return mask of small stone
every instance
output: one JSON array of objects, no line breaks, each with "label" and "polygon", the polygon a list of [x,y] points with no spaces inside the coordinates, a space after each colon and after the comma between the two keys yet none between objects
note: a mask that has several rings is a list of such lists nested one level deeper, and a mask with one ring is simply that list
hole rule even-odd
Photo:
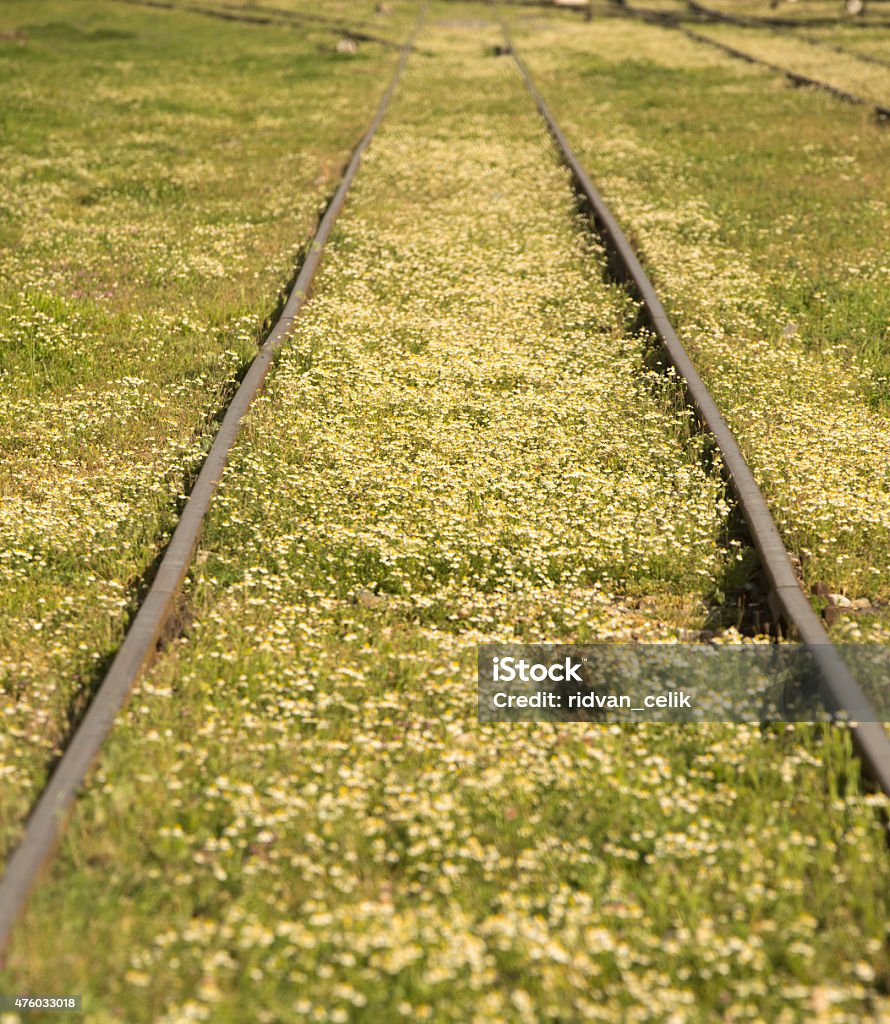
[{"label": "small stone", "polygon": [[355,602],[363,607],[372,608],[381,606],[386,601],[383,597],[366,588],[360,588],[356,590],[354,597]]},{"label": "small stone", "polygon": [[846,596],[839,594],[830,593],[828,597],[831,603],[836,606],[842,608],[848,608],[852,607],[853,602]]},{"label": "small stone", "polygon": [[871,601],[866,598],[858,598],[852,600],[851,605],[852,610],[857,611],[865,611],[870,609],[873,607]]},{"label": "small stone", "polygon": [[357,43],[353,39],[345,38],[338,41],[336,48],[336,52],[342,54],[353,55],[357,53],[358,49]]}]

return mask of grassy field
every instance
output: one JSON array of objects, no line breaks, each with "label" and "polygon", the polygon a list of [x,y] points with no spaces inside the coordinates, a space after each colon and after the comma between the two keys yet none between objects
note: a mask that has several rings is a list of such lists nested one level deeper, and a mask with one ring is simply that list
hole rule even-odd
[{"label": "grassy field", "polygon": [[[60,745],[121,637],[129,612],[174,520],[181,494],[204,451],[218,412],[252,352],[351,149],[361,134],[396,58],[393,48],[363,43],[352,56],[335,51],[341,34],[310,28],[299,34],[124,4],[41,2],[6,2],[0,11],[0,87],[4,91],[0,231],[4,268],[0,294],[0,619],[0,698],[5,728],[0,739],[0,850],[6,850]],[[386,24],[395,37],[407,34],[411,11],[403,9]]]},{"label": "grassy field", "polygon": [[[57,860],[19,932],[0,988],[84,992],[88,1021],[881,1021],[889,1011],[883,799],[863,796],[846,734],[707,725],[702,728],[481,725],[475,720],[475,644],[487,640],[676,640],[701,623],[716,582],[737,554],[723,539],[727,510],[715,476],[701,468],[701,438],[691,432],[672,379],[647,370],[647,339],[632,328],[636,310],[609,282],[564,172],[511,62],[493,55],[500,38],[483,6],[433,4],[429,28],[355,186],[317,289],[230,463],[187,590],[189,626],[161,657],[107,747]],[[774,393],[795,372],[839,415],[886,416],[879,396],[871,406],[815,314],[789,335],[775,280],[758,269],[778,239],[757,231],[751,213],[747,254],[706,203],[727,173],[700,110],[682,111],[677,98],[709,86],[771,110],[766,152],[810,100],[685,44],[666,48],[656,30],[636,30],[636,57],[628,23],[517,32],[563,116],[652,260],[686,333],[713,370],[717,319],[750,340],[721,398],[753,424],[748,443],[783,499],[763,454],[752,447]],[[848,452],[841,512],[852,517],[859,453]],[[689,165],[660,121],[688,119]],[[866,339],[851,338],[847,358],[872,359]],[[742,370],[759,370],[762,411]],[[830,161],[831,112],[819,159]],[[706,278],[721,285],[718,299],[703,289]]]}]

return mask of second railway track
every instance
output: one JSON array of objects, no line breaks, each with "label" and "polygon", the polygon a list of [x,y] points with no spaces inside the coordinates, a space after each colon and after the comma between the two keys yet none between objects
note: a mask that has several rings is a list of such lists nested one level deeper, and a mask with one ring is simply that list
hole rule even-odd
[{"label": "second railway track", "polygon": [[[694,42],[714,48],[734,58],[781,75],[794,85],[810,87],[830,94],[842,101],[871,109],[879,123],[884,124],[890,120],[890,105],[861,95],[826,80],[802,73],[758,56],[747,51],[691,29],[676,15],[637,6],[620,0],[622,10],[629,16],[639,18],[679,32]],[[738,24],[728,18],[727,23]],[[882,66],[884,61],[876,61]],[[858,58],[862,55],[854,54]]]},{"label": "second railway track", "polygon": [[802,34],[799,30],[803,25],[791,23],[794,27],[792,31],[787,30],[788,23],[773,25],[767,21],[745,18],[710,9],[690,0],[690,9],[703,16],[706,21],[713,21],[746,27],[760,27],[765,31],[772,32],[779,36],[792,39],[867,63],[870,63],[885,67],[890,67],[890,61],[833,43],[828,40]]}]

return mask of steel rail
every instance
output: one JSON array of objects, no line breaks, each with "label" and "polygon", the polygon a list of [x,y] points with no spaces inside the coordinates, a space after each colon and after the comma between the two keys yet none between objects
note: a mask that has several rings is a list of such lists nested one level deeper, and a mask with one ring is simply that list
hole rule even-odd
[{"label": "steel rail", "polygon": [[293,328],[293,324],[305,302],[335,220],[339,214],[363,156],[382,121],[423,22],[427,4],[423,5],[412,33],[402,46],[397,66],[367,130],[355,148],[338,187],[326,209],[282,312],[256,355],[228,407],[152,583],[131,624],[113,662],[26,821],[21,840],[7,862],[6,871],[0,883],[0,953],[4,949],[45,864],[52,856],[80,788],[84,783],[108,733],[141,674],[151,663],[163,634],[174,613],[177,595],[189,568],[207,514],[243,420],[267,376],[276,353]]},{"label": "steel rail", "polygon": [[788,69],[696,32],[683,25],[675,15],[644,8],[635,8],[623,0],[619,0],[619,8],[628,15],[645,21],[678,31],[693,41],[713,47],[733,57],[782,75],[797,86],[810,86],[827,92],[839,99],[852,104],[869,107],[874,111],[879,123],[890,122],[890,107],[852,93],[832,84]]},{"label": "steel rail", "polygon": [[759,486],[735,438],[672,325],[648,275],[600,192],[596,189],[535,84],[528,69],[518,53],[506,23],[499,19],[508,47],[527,88],[558,147],[580,193],[589,203],[598,227],[605,236],[625,275],[632,282],[670,359],[683,380],[691,403],[718,445],[729,478],[781,615],[810,651],[821,678],[822,697],[829,712],[848,715],[854,744],[866,772],[884,792],[890,796],[890,738],[838,652],[800,585],[788,553]]}]

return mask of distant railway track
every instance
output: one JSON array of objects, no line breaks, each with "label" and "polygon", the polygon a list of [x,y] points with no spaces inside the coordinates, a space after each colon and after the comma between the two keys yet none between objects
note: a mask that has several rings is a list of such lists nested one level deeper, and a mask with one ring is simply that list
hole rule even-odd
[{"label": "distant railway track", "polygon": [[[286,303],[227,408],[215,438],[151,584],[108,671],[25,824],[21,840],[8,861],[0,887],[0,951],[4,947],[60,837],[72,809],[107,736],[139,678],[150,665],[175,614],[178,594],[192,561],[205,520],[245,416],[261,388],[278,349],[288,337],[306,301],[332,229],[365,153],[381,123],[423,22],[422,10],[414,30],[402,47],[398,64],[369,126],[352,155],[342,179],[325,212]],[[786,548],[755,479],[735,439],[675,331],[643,267],[601,195],[593,185],[546,104],[502,23],[509,53],[572,174],[579,196],[589,203],[594,223],[644,306],[651,325],[685,384],[688,399],[704,426],[715,439],[769,585],[777,616],[809,647],[821,677],[823,699],[830,712],[848,712],[857,724],[850,730],[865,771],[885,793],[890,794],[890,740],[882,725],[866,713],[872,710],[800,586]]]},{"label": "distant railway track", "polygon": [[872,109],[879,123],[890,123],[890,107],[850,92],[828,82],[808,76],[755,56],[750,53],[696,32],[686,26],[674,15],[645,8],[638,8],[627,4],[625,0],[619,0],[622,9],[629,15],[679,32],[695,42],[710,46],[747,63],[765,68],[784,77],[794,85],[812,87],[826,92],[845,102]]},{"label": "distant railway track", "polygon": [[315,14],[305,14],[265,8],[238,9],[230,5],[209,6],[189,3],[179,3],[172,0],[115,0],[115,2],[197,15],[222,20],[257,25],[284,27],[296,29],[308,23],[317,25],[323,30],[334,32],[342,37],[358,41],[371,42],[400,50],[401,44],[385,37],[357,30],[345,22]]},{"label": "distant railway track", "polygon": [[693,0],[687,0],[690,9],[701,15],[706,19],[738,26],[759,28],[786,38],[792,38],[798,41],[868,63],[890,68],[890,61],[854,50],[817,38],[803,34],[799,31],[800,23],[791,31],[784,31],[782,26],[787,26],[790,22],[772,23],[767,20],[727,14],[707,8]]},{"label": "distant railway track", "polygon": [[828,82],[805,75],[763,59],[719,41],[700,34],[682,25],[676,25],[677,29],[690,39],[713,47],[731,56],[749,63],[766,68],[782,75],[794,85],[812,87],[829,93],[842,101],[871,108],[880,123],[890,122],[890,106],[878,103],[843,89]]},{"label": "distant railway track", "polygon": [[811,27],[835,27],[839,25],[864,29],[890,27],[890,21],[865,21],[849,18],[842,20],[836,18],[802,19],[760,17],[753,15],[731,15],[708,8],[694,0],[686,0],[687,5],[694,11],[713,19],[726,21],[731,23],[755,27],[771,27],[796,29]]}]

